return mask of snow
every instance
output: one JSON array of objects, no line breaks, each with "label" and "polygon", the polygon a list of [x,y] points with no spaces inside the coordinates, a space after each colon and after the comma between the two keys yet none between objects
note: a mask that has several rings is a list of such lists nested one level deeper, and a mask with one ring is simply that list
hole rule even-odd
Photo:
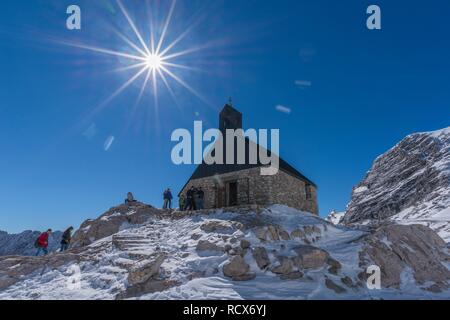
[{"label": "snow", "polygon": [[[161,266],[160,277],[174,281],[180,284],[166,290],[142,295],[136,299],[319,299],[386,299],[423,298],[426,293],[412,285],[406,274],[404,284],[408,288],[407,292],[393,289],[371,290],[365,288],[353,289],[347,288],[347,292],[339,295],[325,286],[325,275],[337,284],[343,286],[339,279],[344,275],[356,279],[361,244],[355,240],[366,234],[362,231],[333,225],[317,216],[280,205],[274,205],[259,213],[253,212],[242,214],[219,210],[208,215],[190,216],[177,220],[152,218],[146,224],[130,226],[115,235],[121,239],[134,239],[126,249],[118,249],[112,245],[112,236],[101,239],[91,244],[88,249],[93,255],[91,259],[85,259],[77,265],[70,263],[53,270],[38,271],[0,292],[0,299],[114,299],[117,293],[126,289],[128,272],[125,266],[137,263],[129,255],[138,253],[144,256],[143,260],[158,252],[167,252],[167,257]],[[277,261],[271,250],[287,256],[291,253],[292,248],[300,244],[299,238],[294,240],[262,242],[256,237],[254,228],[247,228],[243,231],[237,229],[231,233],[204,232],[200,227],[203,223],[210,221],[226,221],[253,222],[255,226],[261,225],[276,224],[290,232],[302,226],[314,225],[322,230],[322,236],[313,245],[328,251],[333,258],[338,260],[343,266],[338,277],[326,272],[326,268],[307,271],[303,278],[296,280],[282,280],[273,273],[259,269],[250,254],[245,255],[245,259],[256,276],[255,280],[245,281],[233,281],[223,275],[221,269],[228,260],[228,255],[221,252],[200,253],[195,249],[199,240],[207,240],[219,246],[224,246],[231,238],[246,239],[254,246],[264,246],[273,262]],[[72,278],[74,266],[80,269],[80,286],[72,290],[67,289],[68,279]],[[434,298],[450,298],[450,291],[429,297]],[[197,241],[191,237],[195,234],[201,236]]]},{"label": "snow", "polygon": [[367,191],[369,189],[365,186],[361,186],[356,188],[352,191],[355,193],[359,193]]},{"label": "snow", "polygon": [[345,212],[337,212],[333,210],[334,211],[331,211],[325,219],[330,222],[334,224],[335,225],[339,224],[343,218],[345,214]]}]

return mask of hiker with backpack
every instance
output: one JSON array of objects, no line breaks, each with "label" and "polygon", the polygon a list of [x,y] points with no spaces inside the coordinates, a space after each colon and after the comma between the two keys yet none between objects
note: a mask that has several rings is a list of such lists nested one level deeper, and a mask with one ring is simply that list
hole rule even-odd
[{"label": "hiker with backpack", "polygon": [[40,252],[43,251],[45,256],[46,255],[48,254],[48,243],[49,237],[53,230],[49,229],[45,232],[41,233],[39,237],[37,238],[35,242],[35,246],[37,249],[36,256],[39,256]]},{"label": "hiker with backpack", "polygon": [[74,228],[71,226],[63,233],[61,243],[60,242],[61,246],[60,252],[62,252],[66,251],[69,247],[71,240],[71,234]]}]

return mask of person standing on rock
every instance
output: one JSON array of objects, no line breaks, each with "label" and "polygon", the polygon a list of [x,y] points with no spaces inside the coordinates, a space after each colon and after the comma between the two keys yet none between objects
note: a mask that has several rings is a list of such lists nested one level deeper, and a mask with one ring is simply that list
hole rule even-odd
[{"label": "person standing on rock", "polygon": [[167,208],[171,209],[171,202],[173,198],[170,188],[167,188],[164,192],[163,196],[164,198],[164,202],[163,209],[167,209]]},{"label": "person standing on rock", "polygon": [[181,194],[179,198],[179,209],[180,211],[184,211],[184,210],[186,206],[186,199],[184,195],[185,194]]},{"label": "person standing on rock", "polygon": [[195,189],[192,185],[191,187],[187,192],[187,201],[185,210],[195,210],[194,196],[195,192]]},{"label": "person standing on rock", "polygon": [[71,240],[71,234],[74,228],[71,226],[63,233],[61,243],[61,247],[60,251],[62,252],[66,251],[69,247]]},{"label": "person standing on rock", "polygon": [[43,251],[45,256],[46,255],[48,254],[48,243],[49,237],[53,230],[49,229],[45,232],[41,233],[39,237],[36,239],[35,246],[38,249],[36,253],[36,256],[39,256],[40,252]]},{"label": "person standing on rock", "polygon": [[133,194],[130,192],[127,193],[127,198],[125,200],[125,204],[131,204],[136,202],[136,200],[134,198]]},{"label": "person standing on rock", "polygon": [[196,196],[197,194],[196,201],[196,208],[197,210],[201,210],[204,209],[204,190],[203,192],[202,187],[200,187],[197,189]]}]

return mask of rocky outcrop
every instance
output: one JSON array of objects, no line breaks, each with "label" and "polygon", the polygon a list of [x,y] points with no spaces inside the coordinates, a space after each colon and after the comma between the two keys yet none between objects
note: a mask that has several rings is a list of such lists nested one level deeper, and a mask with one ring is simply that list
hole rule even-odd
[{"label": "rocky outcrop", "polygon": [[213,232],[217,233],[230,234],[234,233],[237,229],[242,229],[243,225],[242,224],[238,222],[230,221],[216,220],[218,221],[208,221],[201,225],[200,229],[208,233]]},{"label": "rocky outcrop", "polygon": [[[362,240],[364,244],[363,249],[360,254],[360,265],[366,268],[370,265],[375,265],[380,267],[381,271],[381,285],[385,288],[399,288],[402,283],[402,273],[410,271],[418,284],[423,285],[425,289],[439,290],[448,289],[450,278],[450,272],[444,264],[450,262],[450,257],[447,253],[446,244],[434,231],[427,227],[420,225],[399,225],[393,224],[383,226]],[[362,271],[361,276],[367,278],[367,274]]]},{"label": "rocky outcrop", "polygon": [[376,159],[362,182],[353,189],[352,197],[343,220],[346,225],[363,223],[368,224],[380,224],[387,220],[394,220],[404,223],[419,223],[429,226],[435,230],[445,239],[450,240],[450,187],[450,127],[445,129],[432,132],[411,134],[391,149]]},{"label": "rocky outcrop", "polygon": [[43,257],[17,256],[8,256],[0,258],[0,291],[14,284],[24,278],[34,273],[41,273],[58,268],[69,263],[73,263],[81,261],[79,255],[72,253],[65,253],[63,254],[56,254]]},{"label": "rocky outcrop", "polygon": [[80,228],[74,234],[72,242],[72,247],[76,248],[85,246],[90,244],[97,240],[110,236],[116,233],[125,226],[142,224],[149,220],[151,217],[160,216],[160,210],[154,208],[148,205],[138,202],[131,205],[120,205],[112,208],[95,220],[87,220],[81,224]]}]

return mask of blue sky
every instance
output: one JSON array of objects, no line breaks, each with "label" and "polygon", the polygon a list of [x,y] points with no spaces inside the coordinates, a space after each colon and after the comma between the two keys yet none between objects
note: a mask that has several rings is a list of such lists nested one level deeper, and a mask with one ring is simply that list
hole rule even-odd
[{"label": "blue sky", "polygon": [[[280,148],[282,157],[318,184],[320,215],[325,215],[332,209],[343,210],[349,200],[352,187],[362,179],[375,158],[410,133],[439,129],[450,125],[450,45],[448,18],[450,11],[450,1],[437,0],[427,5],[422,1],[230,1],[178,1],[165,40],[168,44],[194,22],[199,21],[189,34],[174,48],[174,52],[200,46],[204,49],[180,57],[177,62],[200,70],[173,69],[174,73],[203,97],[206,103],[172,79],[169,83],[176,98],[176,104],[162,82],[158,82],[158,108],[149,88],[132,114],[142,83],[139,79],[107,105],[93,113],[96,107],[132,76],[134,71],[112,71],[127,64],[126,59],[63,45],[63,41],[81,43],[121,51],[134,51],[111,31],[115,27],[134,41],[138,42],[115,1],[3,0],[0,10],[0,187],[0,229],[15,232],[27,229],[62,229],[70,225],[78,226],[84,219],[95,217],[123,200],[127,191],[133,191],[138,199],[156,206],[162,205],[161,193],[168,185],[177,192],[195,167],[173,165],[170,158],[171,148],[170,133],[177,128],[193,128],[193,120],[203,120],[205,127],[216,127],[219,110],[231,95],[235,107],[243,112],[245,128],[280,128]],[[124,4],[141,33],[148,33],[149,25],[143,1],[123,0]],[[78,4],[82,11],[82,29],[77,32],[65,29],[66,9],[69,4]],[[382,11],[382,31],[370,31],[365,27],[366,9],[369,4],[378,4]],[[157,32],[161,32],[164,19],[170,5],[170,1],[150,1]],[[276,111],[277,104],[290,108],[291,114]],[[109,149],[105,150],[105,142],[111,136],[115,137]],[[295,81],[311,82],[306,86],[300,87]]]}]

